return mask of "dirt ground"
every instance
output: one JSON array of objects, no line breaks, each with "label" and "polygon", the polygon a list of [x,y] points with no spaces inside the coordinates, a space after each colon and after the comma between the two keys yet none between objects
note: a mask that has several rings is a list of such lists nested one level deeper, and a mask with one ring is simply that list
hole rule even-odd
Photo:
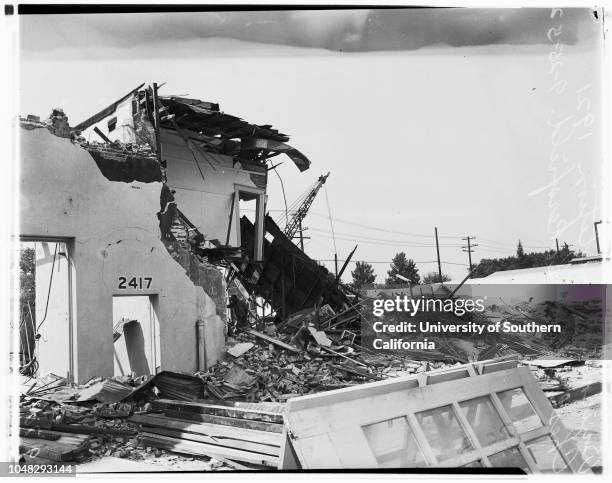
[{"label": "dirt ground", "polygon": [[573,435],[585,461],[590,467],[602,467],[602,432],[603,428],[601,407],[602,397],[601,393],[560,407],[556,411],[567,430]]},{"label": "dirt ground", "polygon": [[140,460],[129,459],[112,456],[103,456],[77,465],[77,474],[92,473],[112,473],[153,472],[194,471],[198,472],[221,471],[231,470],[232,468],[216,460],[203,457],[192,457],[165,452],[159,456],[154,456]]}]

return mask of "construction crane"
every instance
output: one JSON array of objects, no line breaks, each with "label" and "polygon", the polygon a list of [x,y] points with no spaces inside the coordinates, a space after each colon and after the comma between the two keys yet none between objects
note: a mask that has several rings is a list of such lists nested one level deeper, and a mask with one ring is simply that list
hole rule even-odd
[{"label": "construction crane", "polygon": [[[302,231],[302,223],[319,190],[326,181],[330,173],[328,172],[327,174],[321,175],[311,189],[308,191],[294,203],[295,208],[290,210],[293,214],[286,224],[284,230],[285,235],[290,239],[293,239],[297,233]],[[302,251],[304,250],[303,237],[300,235],[300,247]]]}]

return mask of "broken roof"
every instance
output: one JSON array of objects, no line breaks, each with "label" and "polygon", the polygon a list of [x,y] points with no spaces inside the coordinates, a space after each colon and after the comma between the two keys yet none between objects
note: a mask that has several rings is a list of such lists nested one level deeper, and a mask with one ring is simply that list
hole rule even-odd
[{"label": "broken roof", "polygon": [[[218,108],[220,104],[176,96],[160,96],[159,100],[165,112],[161,119],[161,125],[169,129],[183,129],[196,132],[227,144],[232,155],[239,152],[243,154],[250,153],[254,156],[258,156],[262,153],[267,154],[286,154],[296,165],[300,171],[306,171],[310,166],[310,162],[306,156],[296,149],[286,143],[289,139],[288,135],[280,132],[269,124],[263,125],[252,124],[236,116],[224,113]],[[75,131],[82,131],[115,112],[118,105],[146,85],[141,84],[124,96],[76,126]],[[238,138],[241,142],[233,141]],[[215,145],[214,141],[208,145]]]},{"label": "broken roof", "polygon": [[[170,115],[174,115],[173,121],[181,128],[201,133],[201,134],[225,140],[241,139],[241,151],[265,151],[277,153],[283,153],[290,157],[300,171],[304,171],[310,167],[310,162],[306,156],[296,149],[284,143],[289,140],[289,136],[278,131],[268,124],[264,125],[252,124],[238,117],[220,111],[218,104],[206,102],[200,100],[173,96],[160,96],[160,101]],[[173,124],[162,119],[162,125],[166,124],[171,128]]]},{"label": "broken roof", "polygon": [[220,111],[218,104],[202,101],[198,99],[192,99],[172,96],[168,97],[160,96],[161,101],[171,114],[175,114],[177,122],[184,128],[198,131],[210,136],[220,136],[228,139],[237,138],[247,138],[254,137],[284,142],[288,141],[289,137],[268,125],[261,125],[251,124],[235,116]]}]

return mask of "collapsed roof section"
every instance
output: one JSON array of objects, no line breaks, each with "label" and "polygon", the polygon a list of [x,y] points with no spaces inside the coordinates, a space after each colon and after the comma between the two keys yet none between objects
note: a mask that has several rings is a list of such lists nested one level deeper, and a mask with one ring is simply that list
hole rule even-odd
[{"label": "collapsed roof section", "polygon": [[136,96],[139,104],[145,105],[152,124],[157,126],[156,116],[159,112],[159,127],[177,131],[181,134],[198,135],[198,140],[203,141],[200,148],[206,151],[232,156],[236,161],[263,163],[268,159],[280,154],[285,154],[293,161],[300,171],[306,171],[310,166],[310,160],[298,150],[287,144],[289,136],[280,132],[269,125],[259,125],[250,123],[236,116],[222,112],[218,104],[194,99],[175,96],[157,96],[155,88],[141,84],[124,96],[76,126],[73,130],[81,132],[116,112],[119,106],[131,97]]},{"label": "collapsed roof section", "polygon": [[[344,310],[350,305],[347,297],[340,288],[334,276],[324,267],[318,264],[296,246],[282,231],[270,217],[265,217],[264,260],[262,264],[242,263],[236,275],[249,292],[254,293],[264,299],[278,312],[284,317],[309,307],[328,305],[336,311]],[[251,252],[255,236],[255,226],[244,216],[241,220],[242,246],[244,252]]]},{"label": "collapsed roof section", "polygon": [[207,139],[204,148],[219,153],[233,156],[242,160],[255,161],[263,160],[282,153],[287,154],[301,171],[307,170],[311,162],[300,152],[286,143],[290,137],[267,125],[260,125],[252,124],[237,117],[220,111],[218,104],[192,99],[172,96],[168,97],[160,96],[160,102],[165,109],[164,116],[161,120],[161,126],[170,128],[175,127],[196,132]]}]

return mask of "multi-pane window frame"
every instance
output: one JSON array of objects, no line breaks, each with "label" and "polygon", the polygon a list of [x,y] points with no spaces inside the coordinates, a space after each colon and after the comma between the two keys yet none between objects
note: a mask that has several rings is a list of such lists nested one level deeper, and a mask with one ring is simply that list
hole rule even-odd
[{"label": "multi-pane window frame", "polygon": [[[491,362],[467,364],[456,369],[435,371],[399,380],[387,380],[341,391],[298,398],[288,401],[288,438],[303,468],[377,468],[377,460],[362,428],[369,425],[404,416],[429,467],[460,467],[478,462],[486,467],[491,467],[490,456],[516,446],[531,472],[538,473],[540,469],[527,448],[526,444],[544,435],[551,438],[569,471],[573,472],[588,471],[574,442],[565,428],[560,424],[552,407],[528,368],[518,367],[516,361]],[[449,459],[436,458],[428,440],[416,417],[416,413],[451,405],[457,420],[474,448]],[[458,404],[483,396],[488,397],[510,437],[482,447]],[[541,422],[541,426],[520,435],[498,397],[499,393],[517,388],[521,389]]]},{"label": "multi-pane window frame", "polygon": [[[555,441],[551,434],[553,421],[549,425],[544,422],[551,418],[556,417],[543,407],[539,410],[529,396],[529,389],[522,385],[502,390],[485,393],[481,395],[466,399],[449,398],[447,402],[439,406],[425,407],[421,410],[409,413],[405,415],[408,425],[428,463],[432,467],[444,467],[453,468],[465,466],[478,461],[485,467],[493,467],[488,457],[512,448],[517,448],[532,473],[540,472],[538,465],[527,448],[528,443],[543,436],[549,436],[557,448]],[[466,435],[473,448],[461,455],[449,458],[437,458],[426,435],[417,419],[415,414],[435,409],[446,407],[451,406],[455,417]],[[479,398],[480,397],[488,397],[497,413],[500,417],[509,436],[502,440],[483,447],[460,407],[461,403]],[[521,434],[518,431],[499,398],[498,393],[514,389],[520,389],[540,420],[541,426]],[[469,376],[479,375],[471,364],[467,369]],[[565,464],[569,468],[568,462],[559,450],[559,452]]]}]

